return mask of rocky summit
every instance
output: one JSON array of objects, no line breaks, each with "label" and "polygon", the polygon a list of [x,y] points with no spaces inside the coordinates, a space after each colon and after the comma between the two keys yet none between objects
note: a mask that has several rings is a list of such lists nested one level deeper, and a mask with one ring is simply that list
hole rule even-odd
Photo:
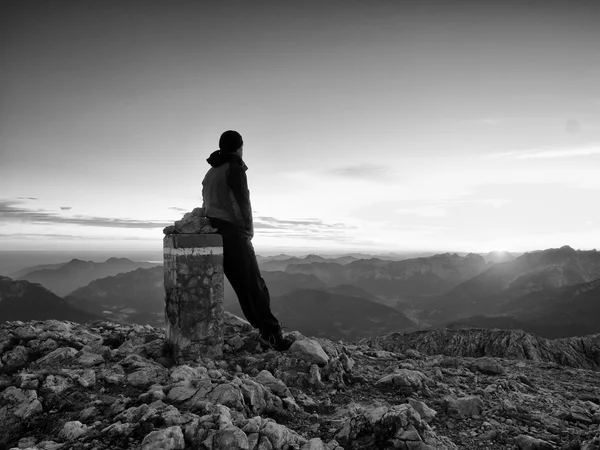
[{"label": "rocky summit", "polygon": [[[600,373],[518,353],[506,357],[427,355],[398,338],[352,344],[288,333],[295,341],[288,352],[263,351],[256,332],[243,320],[226,313],[223,357],[177,364],[164,356],[164,329],[147,326],[132,326],[100,321],[84,325],[65,321],[5,322],[0,327],[0,450],[9,449],[111,449],[314,450],[371,449],[434,450],[473,449],[563,449],[600,450]],[[445,352],[445,345],[429,346],[436,351]]]}]

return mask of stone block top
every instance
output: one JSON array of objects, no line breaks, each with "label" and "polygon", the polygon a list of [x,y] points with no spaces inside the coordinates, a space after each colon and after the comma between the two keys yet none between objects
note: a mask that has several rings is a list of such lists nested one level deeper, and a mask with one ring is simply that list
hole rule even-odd
[{"label": "stone block top", "polygon": [[192,211],[187,213],[179,220],[174,223],[174,224],[163,229],[163,233],[166,235],[181,234],[214,234],[217,230],[211,226],[209,219],[205,217],[205,212],[204,208],[196,208]]},{"label": "stone block top", "polygon": [[222,237],[218,234],[174,234],[165,236],[164,241],[164,249],[166,253],[171,250],[196,249],[204,249],[219,248],[218,253],[222,253]]}]

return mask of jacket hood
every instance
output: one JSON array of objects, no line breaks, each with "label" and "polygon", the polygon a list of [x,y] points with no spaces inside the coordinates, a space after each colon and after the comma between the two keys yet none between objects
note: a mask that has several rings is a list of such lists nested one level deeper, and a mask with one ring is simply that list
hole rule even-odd
[{"label": "jacket hood", "polygon": [[207,161],[212,167],[218,167],[226,163],[238,164],[242,166],[244,170],[247,170],[248,168],[244,162],[237,154],[227,153],[222,152],[219,150],[212,152]]}]

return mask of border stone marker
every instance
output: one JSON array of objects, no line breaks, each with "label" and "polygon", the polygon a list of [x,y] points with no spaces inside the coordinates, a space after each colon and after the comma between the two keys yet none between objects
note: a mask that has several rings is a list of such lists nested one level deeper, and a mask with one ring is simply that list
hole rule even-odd
[{"label": "border stone marker", "polygon": [[164,238],[164,277],[165,295],[166,353],[178,363],[187,360],[196,360],[200,357],[222,357],[223,335],[223,299],[224,295],[223,278],[223,256],[222,237],[217,234],[167,234]]}]

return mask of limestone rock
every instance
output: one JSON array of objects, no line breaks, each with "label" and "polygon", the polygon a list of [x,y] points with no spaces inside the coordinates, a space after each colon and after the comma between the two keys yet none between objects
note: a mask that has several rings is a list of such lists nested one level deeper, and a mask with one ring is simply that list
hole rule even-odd
[{"label": "limestone rock", "polygon": [[302,446],[300,450],[329,450],[328,446],[319,438],[311,438],[307,443]]},{"label": "limestone rock", "polygon": [[[252,449],[356,450],[364,448],[449,449],[515,448],[543,446],[537,439],[559,449],[600,450],[597,432],[600,419],[600,372],[571,368],[572,353],[562,366],[553,361],[517,360],[475,356],[426,356],[421,346],[400,352],[377,349],[362,343],[335,343],[325,339],[315,339],[329,359],[320,366],[291,352],[265,352],[256,347],[257,334],[246,322],[226,313],[223,328],[225,342],[239,341],[216,358],[203,356],[180,366],[161,358],[166,333],[161,329],[100,321],[86,325],[59,321],[0,322],[0,448],[62,449],[85,447],[94,450],[110,450],[114,447],[143,449],[142,443],[150,434],[166,436],[166,446],[181,447],[167,430],[178,426],[187,448],[238,447]],[[568,352],[580,352],[582,359],[594,360],[597,350],[584,343],[592,341],[586,337]],[[38,434],[34,425],[38,419],[56,422]],[[77,421],[71,424],[74,440],[68,441],[66,422]],[[17,366],[6,366],[8,360],[20,362]],[[85,429],[87,433],[77,438],[75,434]],[[306,339],[296,331],[297,341]],[[388,376],[386,383],[373,385]]]},{"label": "limestone rock", "polygon": [[555,447],[550,443],[540,439],[525,435],[519,435],[516,439],[515,443],[516,443],[518,449],[523,450],[553,450]]},{"label": "limestone rock", "polygon": [[213,450],[249,450],[249,445],[248,438],[242,430],[232,424],[219,430],[213,437]]},{"label": "limestone rock", "polygon": [[64,376],[56,375],[49,375],[45,380],[41,388],[54,394],[60,394],[73,386],[71,379]]},{"label": "limestone rock", "polygon": [[267,370],[262,370],[255,378],[256,381],[266,387],[267,387],[276,394],[281,397],[287,397],[291,394],[284,382],[276,378]]},{"label": "limestone rock", "polygon": [[430,423],[434,419],[436,415],[436,411],[430,408],[424,403],[420,401],[410,398],[408,401],[411,406],[418,412],[420,416],[425,422]]},{"label": "limestone rock", "polygon": [[172,383],[178,383],[182,384],[193,385],[199,380],[208,378],[208,372],[206,368],[202,366],[198,366],[192,367],[188,365],[180,365],[173,368],[170,375],[170,379]]},{"label": "limestone rock", "polygon": [[484,409],[483,401],[478,396],[470,396],[457,398],[453,396],[446,396],[443,400],[444,409],[447,415],[453,417],[468,417],[481,415]]},{"label": "limestone rock", "polygon": [[59,434],[59,438],[69,441],[73,441],[85,435],[89,432],[88,427],[83,424],[79,421],[71,421],[65,423]]},{"label": "limestone rock", "polygon": [[78,363],[85,367],[90,367],[101,364],[105,361],[102,355],[84,351],[80,356],[76,359]]},{"label": "limestone rock", "polygon": [[411,393],[416,392],[422,388],[424,382],[428,381],[428,377],[420,371],[405,369],[399,369],[395,372],[385,376],[376,381],[376,385],[385,385],[400,389],[404,393],[410,394]]},{"label": "limestone rock", "polygon": [[246,407],[248,407],[252,413],[259,414],[268,408],[272,408],[274,405],[273,396],[275,395],[270,393],[265,386],[250,379],[243,379],[240,388]]},{"label": "limestone rock", "polygon": [[302,339],[300,340],[296,340],[291,346],[289,350],[293,355],[308,362],[323,365],[327,364],[330,358],[325,352],[320,344],[316,340],[310,339]]},{"label": "limestone rock", "polygon": [[335,437],[336,440],[349,443],[360,439],[366,433],[372,432],[376,443],[385,448],[389,442],[393,442],[393,448],[426,448],[430,446],[437,449],[452,450],[457,449],[456,445],[448,439],[442,436],[438,436],[409,404],[390,406],[375,406],[360,408],[357,416],[346,419],[341,429]]},{"label": "limestone rock", "polygon": [[185,213],[183,217],[172,225],[164,228],[162,232],[166,235],[173,234],[207,234],[216,233],[217,229],[213,228],[210,223],[209,219],[205,217],[205,212],[203,208],[196,208],[191,212]]},{"label": "limestone rock", "polygon": [[580,450],[600,450],[600,436],[587,440],[581,444]]},{"label": "limestone rock", "polygon": [[10,413],[17,418],[22,419],[27,419],[39,413],[43,412],[43,408],[35,390],[22,390],[16,387],[10,386],[4,390],[0,397],[2,402]]},{"label": "limestone rock", "polygon": [[302,444],[306,443],[306,439],[284,426],[280,425],[268,418],[263,424],[260,430],[260,434],[268,439],[274,450],[279,450],[283,449],[284,445],[296,444]]},{"label": "limestone rock", "polygon": [[206,397],[206,399],[217,404],[220,404],[235,409],[243,409],[243,396],[239,387],[229,383],[224,383],[215,387]]},{"label": "limestone rock", "polygon": [[479,357],[482,353],[491,357],[500,358],[528,360],[542,362],[549,362],[566,366],[593,370],[600,368],[600,335],[594,335],[561,339],[547,339],[517,330],[477,329],[440,329],[430,330],[425,333],[394,333],[361,340],[361,344],[384,350],[399,352],[409,349],[415,349],[427,355],[440,355],[467,357]]},{"label": "limestone rock", "polygon": [[11,350],[3,354],[0,360],[8,367],[16,367],[21,366],[27,363],[29,358],[30,350],[26,347],[20,345],[15,347]]},{"label": "limestone rock", "polygon": [[36,361],[36,364],[40,366],[54,366],[59,365],[73,358],[77,354],[77,350],[73,348],[69,347],[60,347],[41,358]]},{"label": "limestone rock", "polygon": [[471,369],[488,375],[501,375],[505,373],[504,367],[498,362],[490,359],[484,358],[480,358],[471,364]]},{"label": "limestone rock", "polygon": [[142,442],[142,450],[183,450],[185,447],[184,437],[181,428],[178,426],[173,426],[168,428],[159,430],[153,431],[146,435]]}]

